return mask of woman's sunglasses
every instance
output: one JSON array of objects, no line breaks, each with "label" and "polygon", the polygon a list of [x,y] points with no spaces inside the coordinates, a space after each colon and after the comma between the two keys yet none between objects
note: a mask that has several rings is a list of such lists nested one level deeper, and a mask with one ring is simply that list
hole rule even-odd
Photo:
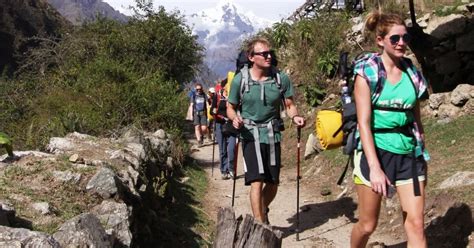
[{"label": "woman's sunglasses", "polygon": [[397,45],[399,43],[400,39],[403,39],[404,43],[409,43],[411,41],[412,37],[407,33],[406,33],[402,35],[398,35],[398,34],[390,36],[389,39],[392,45]]}]

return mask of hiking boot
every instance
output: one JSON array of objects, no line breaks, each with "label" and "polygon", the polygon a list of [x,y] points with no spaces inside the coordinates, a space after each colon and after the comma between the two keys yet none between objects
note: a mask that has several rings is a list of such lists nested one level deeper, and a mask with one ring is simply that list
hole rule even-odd
[{"label": "hiking boot", "polygon": [[264,224],[269,225],[270,225],[269,218],[268,219],[269,208],[266,208],[265,212],[264,210],[265,221],[264,219]]},{"label": "hiking boot", "polygon": [[228,180],[229,179],[229,175],[227,173],[223,173],[225,174],[222,174],[221,179],[224,180]]}]

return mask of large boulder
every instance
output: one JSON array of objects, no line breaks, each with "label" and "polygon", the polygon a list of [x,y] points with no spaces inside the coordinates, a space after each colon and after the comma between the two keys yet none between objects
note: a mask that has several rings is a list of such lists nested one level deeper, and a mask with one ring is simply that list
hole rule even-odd
[{"label": "large boulder", "polygon": [[470,32],[457,37],[456,40],[456,51],[461,52],[474,52],[474,30],[470,31]]},{"label": "large boulder", "polygon": [[117,185],[118,180],[116,179],[116,175],[111,169],[104,167],[99,170],[90,180],[87,184],[86,190],[90,191],[99,195],[104,199],[110,198],[117,194],[119,189]]},{"label": "large boulder", "polygon": [[461,109],[449,103],[445,104],[443,104],[439,107],[438,116],[440,119],[457,117],[461,111]]},{"label": "large boulder", "polygon": [[90,247],[105,248],[112,247],[109,237],[102,226],[99,219],[94,215],[89,213],[85,213],[75,217],[69,220],[62,225],[57,232],[53,234],[54,239],[58,241],[62,247]]},{"label": "large boulder", "polygon": [[437,73],[445,75],[445,74],[449,74],[453,73],[457,71],[461,68],[461,63],[459,55],[456,51],[452,51],[438,58],[435,63],[436,63],[436,69]]},{"label": "large boulder", "polygon": [[[130,230],[130,222],[129,220],[131,212],[125,203],[120,203],[113,201],[106,200],[92,209],[91,213],[98,217],[102,224],[104,225],[106,233],[115,239],[114,246],[123,246],[130,247],[132,239],[132,234]],[[115,245],[118,241],[119,245]]]},{"label": "large boulder", "polygon": [[0,247],[30,247],[53,248],[61,248],[61,244],[54,239],[54,238],[49,235],[44,234],[39,232],[31,231],[27,229],[21,228],[13,228],[2,226],[0,226]]},{"label": "large boulder", "polygon": [[466,187],[474,184],[474,172],[470,171],[459,171],[453,175],[442,182],[439,186],[440,189],[452,188],[455,187]]},{"label": "large boulder", "polygon": [[430,20],[426,29],[425,32],[441,40],[448,38],[450,36],[454,36],[463,33],[467,23],[467,19],[464,15],[460,14],[452,14],[447,16],[437,16],[433,15]]},{"label": "large boulder", "polygon": [[474,87],[470,85],[466,84],[460,84],[452,91],[451,96],[450,102],[454,105],[459,106],[463,106],[470,98],[470,93],[471,91]]},{"label": "large boulder", "polygon": [[445,104],[446,99],[449,97],[449,93],[437,93],[435,94],[431,94],[429,97],[429,105],[431,109],[438,109],[444,102]]}]

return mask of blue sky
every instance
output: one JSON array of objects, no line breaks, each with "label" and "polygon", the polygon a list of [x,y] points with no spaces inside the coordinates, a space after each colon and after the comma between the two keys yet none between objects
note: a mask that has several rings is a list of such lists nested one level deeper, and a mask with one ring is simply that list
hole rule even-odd
[{"label": "blue sky", "polygon": [[[168,10],[172,10],[177,9],[186,14],[198,13],[202,10],[213,7],[220,2],[232,2],[243,9],[239,11],[250,11],[259,16],[272,21],[272,22],[276,22],[283,18],[287,17],[291,14],[306,1],[304,0],[153,0],[154,6],[162,5]],[[101,0],[108,3],[117,10],[126,14],[130,14],[130,12],[127,8],[131,5],[135,5],[135,0]]]}]

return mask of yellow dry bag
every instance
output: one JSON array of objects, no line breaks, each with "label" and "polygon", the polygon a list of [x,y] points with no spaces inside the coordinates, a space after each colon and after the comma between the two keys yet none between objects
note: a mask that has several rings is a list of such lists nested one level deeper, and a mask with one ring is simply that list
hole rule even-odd
[{"label": "yellow dry bag", "polygon": [[317,113],[316,118],[316,128],[317,136],[323,149],[333,149],[342,146],[343,138],[343,133],[341,129],[334,138],[333,135],[341,128],[342,124],[342,115],[340,112],[331,110],[322,110]]}]

